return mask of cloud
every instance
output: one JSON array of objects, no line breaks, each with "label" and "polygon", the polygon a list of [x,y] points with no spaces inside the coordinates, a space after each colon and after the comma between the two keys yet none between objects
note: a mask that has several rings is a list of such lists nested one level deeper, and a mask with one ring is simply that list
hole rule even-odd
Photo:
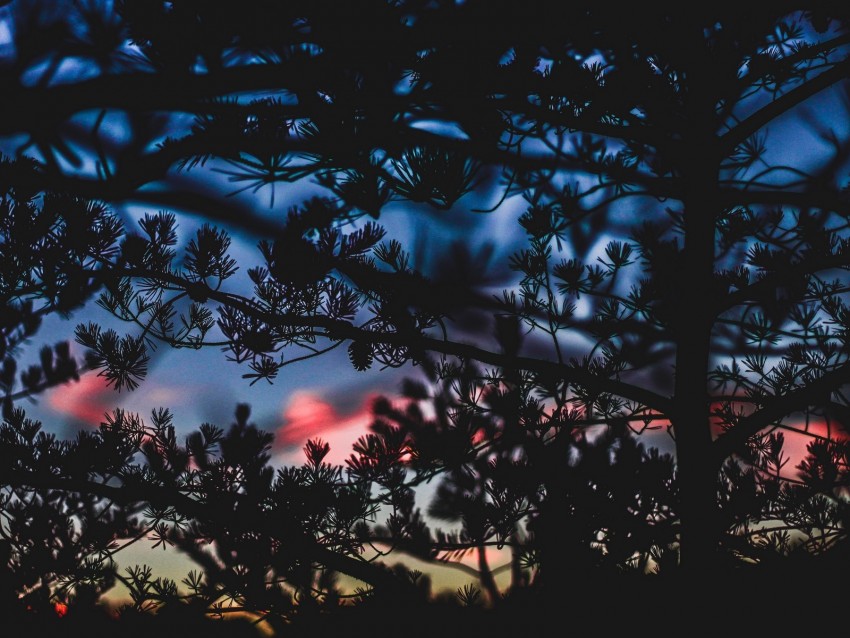
[{"label": "cloud", "polygon": [[811,419],[808,424],[804,422],[793,426],[796,431],[786,430],[781,430],[784,436],[783,452],[788,461],[782,474],[794,478],[799,478],[798,464],[808,455],[807,446],[818,438],[829,438],[834,441],[845,441],[849,438],[845,430],[833,424],[830,428],[825,420],[817,420]]},{"label": "cloud", "polygon": [[[822,417],[813,416],[808,419],[797,420],[789,419],[785,420],[784,427],[777,427],[772,431],[782,436],[784,441],[782,448],[782,459],[784,463],[780,474],[785,478],[796,479],[800,478],[798,466],[808,455],[807,446],[818,439],[830,439],[834,441],[847,441],[850,437],[847,430],[838,422],[829,423]],[[716,418],[712,425],[712,430],[715,437],[722,436],[723,430]],[[713,410],[723,404],[716,403],[711,406]],[[761,433],[769,433],[771,429],[764,429]]]},{"label": "cloud", "polygon": [[367,433],[373,420],[370,407],[373,399],[371,395],[366,397],[354,412],[347,414],[340,414],[335,407],[312,392],[298,391],[291,396],[283,411],[283,422],[275,431],[275,447],[290,463],[301,463],[305,459],[302,449],[308,440],[320,438],[330,444],[331,450],[325,461],[340,464],[350,456],[352,445],[357,439]]},{"label": "cloud", "polygon": [[67,383],[50,390],[47,394],[47,404],[54,412],[93,427],[98,425],[105,420],[105,414],[110,413],[116,408],[122,407],[128,410],[145,413],[152,407],[160,405],[171,407],[184,402],[187,395],[186,390],[167,386],[145,385],[144,392],[128,393],[117,393],[112,386],[108,386],[105,377],[91,373],[81,375],[79,382]]},{"label": "cloud", "polygon": [[104,413],[109,412],[117,406],[118,402],[115,391],[107,385],[106,378],[93,374],[83,374],[78,382],[64,384],[48,392],[47,397],[47,402],[50,408],[56,412],[92,426],[99,425],[104,419]]}]

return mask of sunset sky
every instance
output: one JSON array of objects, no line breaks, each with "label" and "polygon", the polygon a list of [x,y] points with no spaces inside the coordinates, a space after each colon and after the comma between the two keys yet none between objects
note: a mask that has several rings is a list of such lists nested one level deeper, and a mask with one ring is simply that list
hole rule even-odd
[{"label": "sunset sky", "polygon": [[[319,357],[284,367],[272,385],[262,381],[253,384],[241,377],[249,368],[226,360],[225,353],[215,346],[198,350],[177,350],[162,344],[152,353],[147,378],[136,390],[117,392],[96,372],[85,372],[79,382],[67,383],[17,404],[26,409],[28,416],[41,420],[46,431],[72,438],[78,430],[98,427],[107,412],[120,408],[140,414],[149,424],[151,411],[160,407],[170,408],[180,438],[206,421],[226,429],[232,422],[237,403],[248,403],[252,410],[250,422],[275,434],[272,462],[275,466],[299,464],[305,459],[302,448],[308,439],[320,437],[331,444],[328,462],[343,464],[357,438],[369,431],[371,402],[380,395],[398,401],[402,378],[419,374],[414,366],[381,370],[377,365],[362,373],[352,367],[345,348],[338,348]],[[449,215],[420,206],[390,205],[380,221],[392,235],[412,246],[418,244],[418,257],[421,267],[432,267],[428,248],[461,240],[473,255],[489,242],[494,245],[488,266],[493,293],[499,293],[506,282],[508,257],[523,238],[515,219],[524,209],[524,201],[508,200],[495,214],[476,215],[462,209],[488,204],[488,193],[467,196]],[[18,361],[20,369],[37,361],[38,348],[64,340],[72,341],[72,351],[81,362],[85,351],[72,340],[75,325],[93,321],[123,334],[135,331],[133,326],[118,321],[92,302],[65,320],[49,315]],[[120,567],[149,563],[157,573],[180,581],[193,566],[173,551],[151,550],[152,543],[141,541],[116,556]],[[236,230],[232,232],[233,243],[231,253],[241,265],[231,290],[247,290],[244,271],[262,261],[254,238]],[[282,215],[305,196],[304,188],[277,187],[274,209],[268,206],[268,194],[261,192],[255,199],[257,213],[272,218]],[[426,570],[433,575],[435,588],[456,588],[472,580],[469,575],[455,569],[430,567]],[[114,207],[129,229],[135,229],[136,220],[155,209],[140,207]],[[192,235],[202,220],[177,213],[182,240]],[[488,550],[493,569],[508,562],[505,550]],[[434,485],[419,488],[419,505],[425,510]],[[426,564],[406,557],[405,562],[425,572]],[[229,185],[212,183],[209,188],[226,190]],[[119,585],[111,595],[119,598],[124,588]],[[501,571],[498,580],[509,579],[508,571]],[[475,556],[471,554],[464,562],[474,564]],[[437,527],[446,528],[445,522],[435,522]]]},{"label": "sunset sky", "polygon": [[[307,439],[321,438],[330,444],[329,463],[344,464],[356,440],[370,430],[372,403],[380,396],[400,403],[402,379],[421,374],[410,362],[400,369],[381,369],[378,363],[364,373],[353,368],[344,343],[328,353],[283,367],[273,384],[241,378],[250,368],[228,361],[220,347],[178,350],[161,343],[152,352],[147,377],[136,390],[116,392],[97,371],[83,373],[79,382],[65,383],[16,404],[60,438],[73,438],[78,431],[95,429],[116,407],[138,414],[149,424],[152,410],[169,408],[180,440],[206,422],[227,430],[238,403],[251,406],[250,422],[273,434],[272,463],[275,467],[302,464]],[[518,195],[500,199],[508,181],[499,167],[483,167],[477,187],[447,210],[410,202],[390,202],[376,221],[411,254],[416,271],[460,276],[464,259],[482,294],[500,296],[504,290],[517,289],[521,274],[510,266],[510,257],[528,245],[528,237],[517,220],[532,204]],[[172,170],[159,181],[145,184],[121,203],[107,203],[131,233],[144,215],[158,213],[156,192],[200,193],[226,210],[249,211],[257,220],[280,227],[289,211],[314,195],[331,196],[311,178],[254,189],[233,180],[232,163],[214,158],[190,170]],[[824,91],[804,108],[772,122],[769,149],[760,160],[766,165],[783,164],[814,172],[831,158],[838,142],[850,140],[850,93],[840,88]],[[650,190],[608,203],[605,188],[593,192],[579,205],[603,215],[572,218],[569,238],[553,252],[552,262],[574,258],[596,266],[610,240],[630,241],[639,222],[674,219],[678,213]],[[601,309],[584,298],[574,298],[576,325],[588,320],[580,329],[551,328],[570,313],[555,310],[548,317],[551,334],[539,329],[526,339],[521,354],[554,362],[559,345],[558,362],[566,365],[570,356],[599,355],[590,318]],[[39,348],[69,340],[73,356],[82,364],[85,352],[74,340],[74,327],[90,321],[123,334],[139,335],[140,328],[117,320],[93,301],[68,317],[48,316],[35,336],[16,354],[19,371],[38,361]],[[224,284],[224,291],[251,297],[248,269],[263,263],[257,241],[271,238],[248,220],[230,218],[231,224],[212,222],[228,231],[233,241],[229,252],[239,265],[238,274]],[[152,566],[156,575],[181,580],[194,565],[173,550],[153,549],[153,541],[141,540],[116,556],[120,571],[138,563]],[[133,140],[131,113],[106,107],[101,128],[92,124],[99,116],[94,108],[76,113],[67,128],[105,136],[118,157]],[[623,380],[667,394],[673,380],[672,340],[666,340],[670,348],[644,368],[622,371]],[[836,434],[818,420],[799,424],[800,434],[785,432],[786,476],[793,476],[809,439],[802,432],[822,436]],[[432,575],[435,589],[453,589],[477,580],[468,571],[437,567],[393,553],[389,562],[400,561]],[[553,193],[603,184],[603,178],[556,168],[546,178]],[[496,353],[491,315],[487,324],[459,323],[450,335],[459,342],[486,343]],[[162,131],[149,134],[156,144],[191,130],[194,118],[182,113],[162,116]],[[178,210],[178,255],[201,225],[210,221],[201,214]],[[0,137],[0,154],[10,157],[40,153],[26,133]],[[645,275],[638,257],[599,299],[615,298]],[[487,556],[500,586],[510,582],[508,549],[487,548]],[[674,441],[661,420],[640,441],[671,453]],[[78,166],[60,166],[70,175],[100,178],[97,154],[88,152]],[[77,81],[93,70],[74,58],[57,63],[57,77]],[[14,40],[5,5],[0,1],[0,62]],[[459,127],[429,120],[410,125],[451,137],[468,136]],[[577,132],[557,133],[558,151],[582,148]],[[770,187],[785,186],[790,178],[784,169],[766,172],[760,179]],[[425,512],[436,485],[418,487],[418,506]],[[282,90],[243,96],[294,100],[295,93]],[[715,267],[738,266],[742,258],[736,253]],[[307,354],[306,350],[284,349],[287,360]],[[471,552],[463,563],[474,568],[477,557]],[[732,355],[722,354],[710,363],[729,362]],[[125,591],[119,586],[109,596],[119,600]],[[645,354],[659,344],[640,342]],[[616,153],[618,141],[612,139],[607,149]],[[446,528],[446,523],[431,520],[432,527]],[[223,339],[217,328],[207,338]],[[565,386],[569,374],[558,371]],[[373,221],[367,216],[353,223]],[[704,300],[701,290],[693,298]]]},{"label": "sunset sky", "polygon": [[[419,373],[414,367],[358,372],[353,368],[343,347],[316,359],[285,367],[273,385],[261,382],[252,385],[240,376],[247,370],[225,359],[224,353],[215,348],[193,351],[175,350],[163,345],[153,355],[148,377],[135,392],[116,392],[95,372],[83,373],[79,382],[68,383],[43,393],[32,402],[21,402],[30,416],[41,420],[46,430],[62,436],[73,436],[77,430],[96,427],[104,418],[105,413],[119,407],[147,417],[154,408],[167,407],[173,412],[178,433],[184,435],[205,421],[226,428],[232,421],[237,402],[247,402],[252,408],[251,422],[275,434],[272,462],[275,466],[299,464],[305,459],[302,448],[308,439],[319,437],[332,444],[328,462],[343,464],[357,438],[366,433],[371,422],[370,404],[377,395],[397,400],[402,378]],[[180,581],[193,566],[173,550],[152,549],[153,542],[140,541],[115,556],[121,569],[136,564],[149,564],[157,574]],[[51,317],[32,341],[31,355],[42,345],[69,338],[76,323],[91,320],[114,326],[119,331],[127,329],[93,304],[64,322]],[[411,567],[430,574],[435,589],[455,589],[473,581],[470,575],[454,568],[434,566],[396,553],[391,562],[402,560]],[[492,547],[487,551],[492,569],[508,564],[509,553]],[[435,485],[427,485],[417,490],[423,512]],[[107,597],[120,602],[124,588],[119,584]],[[507,569],[496,574],[499,584],[507,584],[510,576]],[[471,553],[462,562],[473,567],[478,559]],[[82,348],[74,343],[72,349],[82,360]],[[342,585],[358,586],[343,576]],[[439,527],[446,528],[445,522],[434,522]]]},{"label": "sunset sky", "polygon": [[[253,385],[240,377],[247,369],[226,360],[224,353],[215,347],[197,351],[175,350],[163,345],[153,354],[147,378],[137,390],[118,393],[93,371],[83,374],[79,382],[66,384],[48,391],[31,402],[22,402],[29,415],[43,421],[46,430],[71,437],[77,430],[96,427],[108,412],[119,406],[147,417],[154,408],[167,407],[174,413],[178,433],[184,435],[206,421],[226,428],[233,420],[235,405],[242,401],[252,407],[251,422],[275,434],[272,463],[277,466],[301,463],[304,459],[302,448],[309,438],[321,437],[332,445],[328,461],[343,464],[357,438],[367,432],[371,421],[370,404],[380,394],[396,400],[402,378],[419,372],[413,367],[359,372],[352,367],[342,347],[320,357],[283,368],[273,386],[261,381]],[[116,556],[120,568],[138,564],[149,564],[156,573],[180,581],[193,566],[173,550],[151,549],[152,542],[141,541]],[[65,321],[50,317],[31,343],[29,353],[33,358],[41,345],[72,338],[75,324],[91,320],[115,327],[119,332],[129,329],[92,303]],[[434,237],[463,237],[474,249],[499,234],[499,227],[512,228],[507,223],[521,208],[509,200],[497,215],[477,219],[478,227],[462,223],[455,230],[448,224],[436,225]],[[455,589],[475,579],[459,569],[437,567],[397,554],[392,557],[431,575],[435,589]],[[233,253],[248,267],[259,260],[251,239],[236,235]],[[786,452],[789,472],[805,452],[806,438],[786,434]],[[411,230],[418,227],[415,216],[423,211],[397,210],[387,220],[396,223],[395,232],[406,232],[399,219],[407,219]],[[670,436],[663,429],[643,436],[644,443],[671,449]],[[490,566],[496,570],[510,560],[506,550],[488,549]],[[505,261],[508,249],[517,245],[512,236],[502,234],[505,243],[495,251]],[[419,505],[425,510],[434,485],[419,489]],[[194,218],[183,218],[183,228],[187,233],[198,223]],[[124,589],[119,584],[108,597],[120,601]],[[498,573],[497,582],[506,584],[510,578],[507,569]],[[820,423],[811,424],[818,435],[827,433]],[[463,562],[474,568],[476,557],[472,553]],[[73,350],[82,360],[82,348],[74,343]],[[445,527],[445,523],[434,522],[437,527]],[[343,580],[343,585],[357,585]]]},{"label": "sunset sky", "polygon": [[[349,454],[351,445],[369,426],[371,401],[377,396],[395,397],[405,376],[418,375],[418,370],[409,364],[400,369],[381,369],[377,365],[362,373],[352,367],[345,348],[338,348],[319,357],[285,366],[272,385],[262,380],[254,384],[240,377],[250,369],[226,360],[226,355],[217,346],[196,350],[177,350],[161,344],[152,354],[147,378],[136,391],[115,392],[97,373],[84,373],[79,383],[71,383],[49,390],[31,402],[21,402],[31,416],[42,420],[47,430],[69,435],[79,427],[96,427],[106,412],[118,407],[147,416],[155,407],[171,408],[179,431],[186,433],[206,421],[223,427],[231,424],[236,403],[248,403],[252,409],[251,421],[264,429],[275,432],[275,463],[299,463],[304,459],[301,449],[308,438],[320,436],[332,445],[330,460],[341,463]],[[506,269],[508,258],[524,238],[515,218],[524,210],[524,201],[508,200],[497,212],[487,215],[470,213],[463,208],[484,205],[494,194],[485,192],[481,197],[472,194],[463,199],[451,213],[437,213],[424,206],[390,204],[378,222],[388,230],[388,234],[415,248],[420,267],[433,268],[431,250],[460,240],[474,256],[489,243],[492,247],[485,275],[493,283],[489,291],[498,295],[513,274]],[[66,320],[51,314],[31,341],[19,363],[20,368],[36,360],[39,347],[63,340],[72,340],[75,325],[93,321],[123,334],[133,333],[134,326],[120,322],[92,302]],[[258,239],[231,229],[231,252],[241,269],[228,284],[231,291],[249,293],[245,270],[262,262],[256,246]],[[268,206],[268,194],[261,191],[254,199],[257,214],[273,219],[284,217],[289,208],[301,202],[306,192],[302,186],[278,186],[273,209]],[[138,218],[158,210],[140,207],[115,207],[128,229],[135,230]],[[178,213],[180,241],[190,237],[203,220]],[[72,350],[82,362],[83,348],[72,342]],[[228,184],[213,184],[209,187],[227,194]],[[293,358],[304,353],[290,351],[286,357]],[[480,337],[472,326],[469,339]]]}]

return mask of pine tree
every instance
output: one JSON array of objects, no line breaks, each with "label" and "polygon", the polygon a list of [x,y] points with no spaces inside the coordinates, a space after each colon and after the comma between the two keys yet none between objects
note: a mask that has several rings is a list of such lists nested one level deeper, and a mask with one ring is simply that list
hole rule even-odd
[{"label": "pine tree", "polygon": [[[782,434],[825,424],[828,440],[844,425],[848,408],[845,279],[848,264],[845,138],[833,115],[846,107],[847,15],[774,4],[770,8],[646,7],[627,15],[602,5],[492,2],[239,3],[239,12],[218,3],[125,1],[114,6],[57,4],[57,11],[37,12],[37,4],[14,3],[6,9],[13,38],[2,74],[9,91],[3,129],[36,185],[20,192],[62,192],[75,201],[139,202],[201,214],[209,220],[185,246],[177,246],[173,213],[147,214],[135,228],[69,235],[111,250],[91,266],[88,246],[68,268],[80,270],[68,308],[45,277],[4,293],[6,307],[23,308],[26,294],[49,300],[47,310],[69,311],[100,287],[103,307],[144,329],[142,338],[81,324],[75,338],[92,352],[89,363],[117,387],[134,387],[146,375],[146,340],[198,348],[223,338],[250,382],[273,381],[282,367],[345,346],[355,369],[422,365],[434,385],[454,388],[456,408],[427,455],[428,430],[386,423],[361,445],[350,467],[389,489],[407,527],[405,542],[421,542],[401,472],[410,450],[450,477],[439,505],[464,518],[470,541],[508,540],[528,514],[532,558],[542,584],[557,592],[581,554],[590,562],[652,556],[700,579],[744,558],[762,562],[767,549],[788,553],[789,540],[756,528],[774,519],[813,533],[807,547],[820,552],[844,536],[844,443],[816,438],[802,468],[804,491],[789,486]],[[525,243],[498,272],[511,272],[496,296],[475,254],[432,247],[430,264],[386,229],[401,205],[412,207],[426,220],[483,213],[522,202],[514,231]],[[669,466],[631,438],[660,428],[670,434],[675,456],[669,486],[664,471],[636,497],[644,511],[640,543],[617,528],[588,554],[596,529],[574,504],[590,482],[610,489],[590,510],[610,504],[635,509],[615,494],[628,482],[616,473],[630,466],[638,473]],[[227,231],[214,223],[261,237],[257,264],[243,265],[253,290],[236,287]],[[505,496],[512,450],[520,450],[532,489]],[[319,194],[298,202],[286,196],[289,184],[310,184]],[[210,176],[226,177],[242,197],[218,197]],[[16,372],[10,356],[3,371],[7,397],[15,397]],[[16,327],[6,331],[7,350],[32,329]],[[82,79],[60,63],[73,57],[89,71]],[[478,430],[491,437],[486,453],[472,450]],[[447,459],[451,435],[470,456]]]}]

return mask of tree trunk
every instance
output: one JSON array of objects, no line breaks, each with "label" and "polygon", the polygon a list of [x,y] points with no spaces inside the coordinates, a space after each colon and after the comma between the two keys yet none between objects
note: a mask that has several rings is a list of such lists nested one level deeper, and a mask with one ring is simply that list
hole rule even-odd
[{"label": "tree trunk", "polygon": [[540,506],[539,515],[533,526],[536,547],[538,552],[539,568],[534,584],[540,588],[548,604],[562,604],[564,600],[581,593],[586,587],[586,579],[591,572],[593,565],[590,542],[585,533],[588,523],[571,510],[570,496],[571,490],[568,466],[568,432],[561,431],[546,447],[543,465],[545,469],[543,479],[546,496]]},{"label": "tree trunk", "polygon": [[478,561],[478,568],[480,575],[480,580],[482,587],[486,594],[487,599],[490,605],[494,605],[498,603],[500,595],[496,582],[486,556],[486,546],[482,544],[477,547]]},{"label": "tree trunk", "polygon": [[510,589],[515,590],[524,587],[528,585],[527,579],[521,563],[522,553],[519,546],[519,536],[515,528],[510,538],[511,544],[511,572]]},{"label": "tree trunk", "polygon": [[706,50],[692,43],[690,48],[693,52],[687,72],[687,98],[686,113],[688,118],[682,162],[684,194],[683,200],[684,246],[678,271],[673,302],[677,304],[674,325],[677,348],[675,365],[674,408],[673,421],[676,443],[679,500],[681,565],[687,574],[696,574],[703,577],[717,564],[717,468],[712,460],[712,438],[707,384],[713,316],[713,286],[715,217],[719,212],[717,208],[718,167],[715,104],[712,92],[711,63]]},{"label": "tree trunk", "polygon": [[535,542],[538,552],[539,567],[534,583],[548,594],[559,597],[576,566],[571,562],[572,544],[570,537],[571,527],[577,524],[567,515],[565,499],[556,497],[550,486],[547,486],[547,501],[541,505],[540,514],[534,525]]}]

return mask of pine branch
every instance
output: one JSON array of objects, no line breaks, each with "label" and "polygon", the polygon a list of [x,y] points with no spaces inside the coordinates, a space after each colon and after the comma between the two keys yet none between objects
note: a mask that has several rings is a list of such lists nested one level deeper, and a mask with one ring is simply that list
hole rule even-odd
[{"label": "pine branch", "polygon": [[[116,486],[83,479],[20,472],[6,468],[0,468],[0,484],[16,487],[82,493],[107,498],[116,503],[130,505],[145,503],[162,508],[173,508],[181,515],[201,521],[208,521],[214,525],[219,514],[211,507],[172,488],[153,485],[133,486]],[[277,521],[264,516],[257,519],[256,531],[279,539],[284,543],[295,541],[306,546],[310,559],[335,571],[345,574],[389,593],[412,593],[416,590],[384,568],[325,547],[306,535],[300,539],[280,538],[281,529]]]},{"label": "pine branch", "polygon": [[800,105],[818,93],[850,77],[850,59],[846,59],[836,63],[834,67],[819,74],[814,78],[780,96],[745,119],[729,131],[719,137],[718,152],[718,157],[725,157],[732,153],[734,149],[752,135],[785,113]]},{"label": "pine branch", "polygon": [[720,435],[713,443],[712,455],[714,463],[718,466],[731,456],[743,452],[749,439],[763,429],[773,424],[778,420],[796,411],[800,411],[812,405],[819,405],[834,392],[844,385],[850,383],[850,362],[824,373],[822,376],[808,382],[805,386],[783,395],[765,397],[763,407],[738,421],[735,427]]}]

